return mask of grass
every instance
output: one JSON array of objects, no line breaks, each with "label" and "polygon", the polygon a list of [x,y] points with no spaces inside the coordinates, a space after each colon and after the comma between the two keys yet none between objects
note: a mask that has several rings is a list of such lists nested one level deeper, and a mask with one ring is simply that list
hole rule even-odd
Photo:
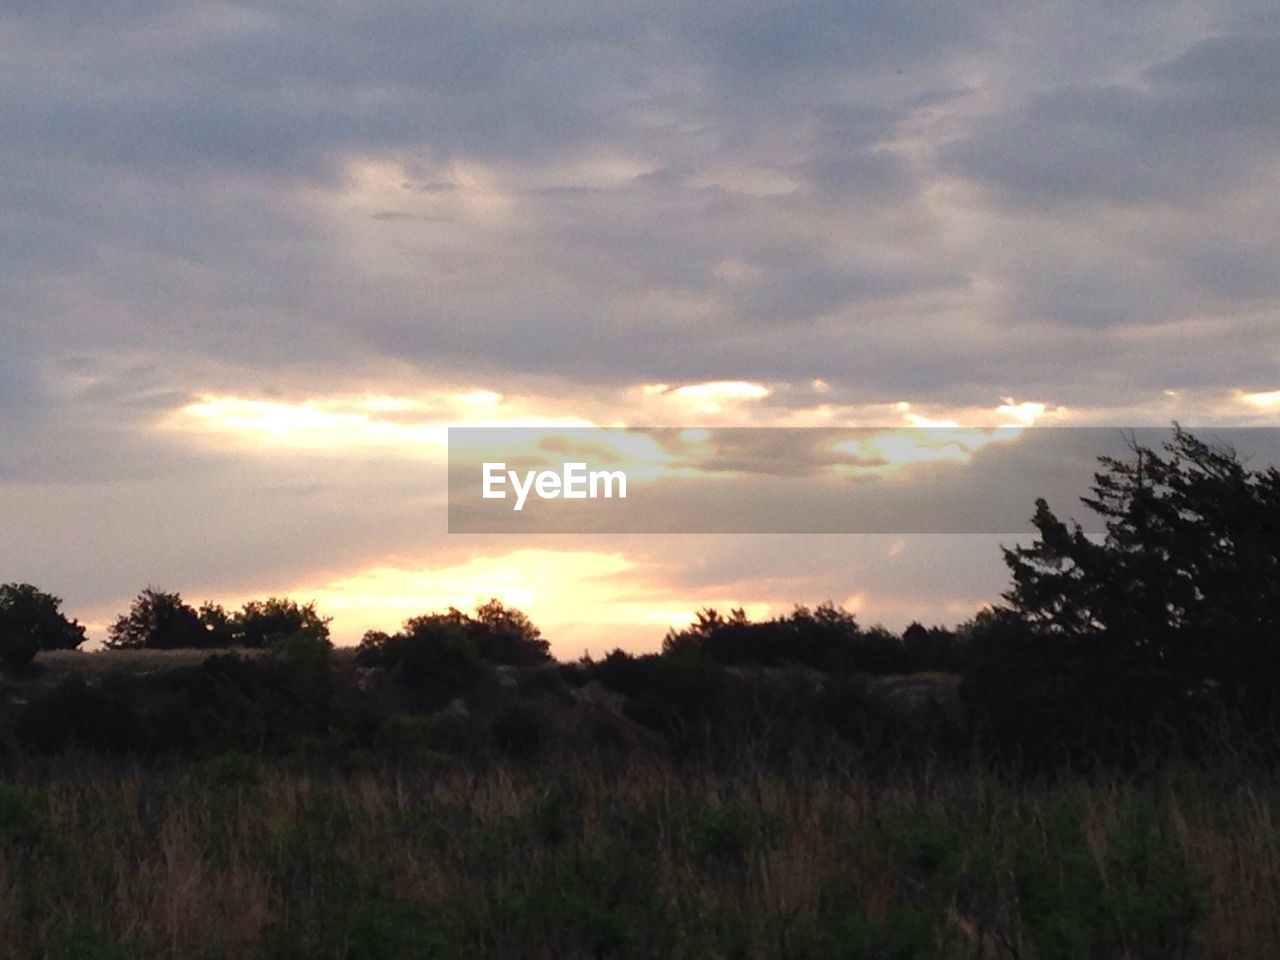
[{"label": "grass", "polygon": [[233,755],[169,770],[111,769],[69,757],[0,785],[0,956],[59,958],[329,958],[520,957],[1201,958],[1280,955],[1280,788],[1226,783],[1184,769],[1144,784],[1016,787],[977,773],[877,786],[817,778],[729,777],[635,768],[611,778],[567,764],[542,770],[493,767],[482,773],[445,769],[318,776]]},{"label": "grass", "polygon": [[251,659],[268,656],[268,651],[240,647],[223,649],[194,649],[190,648],[166,650],[148,649],[131,649],[83,651],[75,650],[41,651],[33,662],[54,677],[77,675],[86,677],[115,672],[139,673],[165,671],[180,667],[196,665],[217,654],[230,654]]}]

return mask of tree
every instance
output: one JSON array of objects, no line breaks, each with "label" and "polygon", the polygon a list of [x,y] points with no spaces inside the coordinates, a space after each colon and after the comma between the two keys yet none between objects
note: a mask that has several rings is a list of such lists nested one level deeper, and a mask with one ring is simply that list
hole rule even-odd
[{"label": "tree", "polygon": [[227,647],[233,644],[234,627],[232,617],[221,605],[211,601],[207,601],[199,607],[198,615],[207,632],[206,645],[214,648]]},{"label": "tree", "polygon": [[759,622],[750,622],[741,608],[734,608],[726,618],[710,607],[698,612],[696,621],[683,631],[670,631],[663,643],[663,656],[704,657],[724,665],[777,667],[787,665],[798,665],[829,671],[899,672],[906,666],[902,646],[898,637],[878,625],[864,631],[853,614],[829,602],[812,609],[802,605],[795,607],[791,614]]},{"label": "tree", "polygon": [[993,676],[1018,674],[1020,663],[1035,664],[1044,677],[1021,680],[1043,685],[1041,710],[1059,697],[1055,723],[1078,730],[1129,727],[1142,723],[1184,727],[1202,708],[1225,697],[1236,708],[1256,718],[1273,710],[1280,668],[1280,475],[1275,468],[1251,472],[1232,449],[1203,442],[1175,424],[1172,437],[1159,452],[1131,443],[1132,459],[1101,458],[1091,494],[1081,500],[1107,521],[1102,539],[1086,536],[1079,524],[1065,524],[1040,499],[1033,520],[1039,536],[1032,545],[1004,550],[1013,581],[1002,608],[992,612],[974,635],[981,650],[970,687],[994,698],[1002,694],[988,682]]},{"label": "tree", "polygon": [[430,710],[437,709],[472,688],[489,674],[489,669],[481,658],[473,641],[461,624],[447,615],[428,615],[409,619],[398,633],[390,635],[380,631],[366,632],[355,657],[361,666],[383,668],[406,695],[415,708]]},{"label": "tree", "polygon": [[128,614],[121,615],[108,630],[107,647],[114,649],[127,648],[167,649],[190,648],[202,648],[210,646],[213,632],[202,620],[197,610],[185,603],[178,592],[168,593],[149,587],[135,598]]},{"label": "tree", "polygon": [[918,622],[912,622],[903,632],[901,640],[904,654],[911,671],[956,671],[963,668],[964,652],[954,632],[939,626],[926,627]]},{"label": "tree", "polygon": [[482,660],[496,664],[518,666],[535,666],[550,660],[549,643],[541,635],[540,631],[524,613],[517,609],[504,606],[497,598],[477,605],[472,616],[452,606],[445,614],[415,619],[422,620],[441,619],[458,625],[471,641]]},{"label": "tree", "polygon": [[314,602],[301,604],[286,598],[270,597],[265,600],[248,602],[229,620],[229,638],[232,645],[254,648],[263,648],[273,646],[299,633],[318,643],[328,644],[330,618],[321,617],[316,610]]},{"label": "tree", "polygon": [[1179,683],[1211,681],[1243,688],[1255,686],[1261,669],[1272,680],[1280,663],[1280,477],[1276,469],[1249,471],[1234,450],[1205,443],[1177,426],[1162,455],[1135,445],[1132,462],[1104,458],[1087,505],[1106,519],[1106,537],[1099,543],[1085,536],[1078,524],[1070,529],[1040,500],[1034,522],[1041,535],[1034,545],[1004,552],[1015,582],[1006,597],[1011,609],[1040,630],[1087,643],[1100,634],[1135,657],[1160,667]]},{"label": "tree", "polygon": [[662,643],[662,654],[667,657],[700,658],[704,655],[708,640],[729,627],[737,627],[746,626],[749,622],[744,610],[740,608],[732,608],[727,618],[714,608],[707,607],[696,611],[694,622],[682,630],[669,629]]},{"label": "tree", "polygon": [[61,599],[41,591],[32,585],[23,583],[0,584],[0,659],[9,669],[19,669],[29,663],[40,650],[74,649],[85,641],[85,628],[76,621],[66,618],[60,611]]}]

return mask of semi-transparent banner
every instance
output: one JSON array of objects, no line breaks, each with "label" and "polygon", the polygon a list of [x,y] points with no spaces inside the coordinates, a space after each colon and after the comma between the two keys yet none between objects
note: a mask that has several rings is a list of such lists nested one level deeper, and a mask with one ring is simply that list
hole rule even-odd
[{"label": "semi-transparent banner", "polygon": [[[449,531],[453,533],[977,533],[1018,535],[1031,532],[1036,499],[1043,497],[1060,516],[1076,519],[1087,532],[1101,532],[1104,522],[1080,501],[1089,494],[1101,456],[1132,462],[1139,447],[1160,452],[1174,434],[1168,428],[1064,427],[947,427],[895,428],[698,428],[456,427],[449,428]],[[1193,429],[1198,439],[1235,450],[1253,468],[1280,463],[1280,428]]]}]

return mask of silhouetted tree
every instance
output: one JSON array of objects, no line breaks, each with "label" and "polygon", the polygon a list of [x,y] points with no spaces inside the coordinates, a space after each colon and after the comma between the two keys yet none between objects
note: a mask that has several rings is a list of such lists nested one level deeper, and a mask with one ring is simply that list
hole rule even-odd
[{"label": "silhouetted tree", "polygon": [[504,606],[497,598],[477,606],[470,616],[453,606],[439,618],[459,625],[470,639],[481,658],[489,663],[518,666],[534,666],[550,660],[549,644],[541,635],[540,631],[525,614],[517,609]]},{"label": "silhouetted tree", "polygon": [[214,634],[202,620],[198,611],[183,601],[179,593],[168,593],[149,587],[136,597],[128,614],[121,615],[109,629],[106,644],[109,648],[145,648],[158,649],[201,648],[210,646]]},{"label": "silhouetted tree", "polygon": [[[1131,461],[1103,457],[1090,496],[1081,499],[1106,520],[1106,534],[1100,540],[1059,519],[1040,499],[1033,519],[1039,535],[1032,545],[1004,550],[1014,580],[1002,607],[971,629],[981,649],[968,685],[970,694],[992,709],[1008,712],[1028,688],[1037,691],[1038,715],[1050,711],[1059,734],[1106,731],[1107,737],[1148,724],[1173,729],[1196,717],[1200,706],[1223,698],[1254,717],[1271,711],[1280,674],[1280,476],[1274,468],[1250,472],[1234,451],[1204,442],[1177,426],[1160,453],[1133,443]],[[1020,725],[1007,717],[1009,730]]]},{"label": "silhouetted tree", "polygon": [[727,618],[713,608],[708,607],[696,611],[694,623],[679,631],[670,629],[663,641],[662,652],[664,656],[697,656],[702,654],[707,640],[715,634],[729,627],[739,627],[748,625],[749,621],[743,608],[733,608]]},{"label": "silhouetted tree", "polygon": [[210,647],[225,647],[232,646],[234,642],[234,627],[231,616],[221,605],[211,601],[207,601],[199,607],[198,615],[208,634],[207,643]]},{"label": "silhouetted tree", "polygon": [[734,609],[726,618],[710,607],[699,611],[693,624],[680,631],[670,630],[663,644],[663,655],[670,657],[703,657],[720,664],[776,667],[787,665],[796,665],[825,670],[889,673],[905,670],[906,664],[900,639],[885,628],[876,626],[864,631],[852,613],[830,603],[824,603],[815,608],[797,606],[790,615],[759,622],[749,621],[741,609]]},{"label": "silhouetted tree", "polygon": [[1280,474],[1274,469],[1250,472],[1233,450],[1212,446],[1177,427],[1162,455],[1135,445],[1131,463],[1105,457],[1087,505],[1106,518],[1107,535],[1101,543],[1089,539],[1077,525],[1069,529],[1040,500],[1034,520],[1041,537],[1033,546],[1005,551],[1015,581],[1006,598],[1013,610],[1040,630],[1072,639],[1102,635],[1165,672],[1179,685],[1212,680],[1242,692],[1275,679],[1280,650]]},{"label": "silhouetted tree", "polygon": [[272,597],[265,600],[248,602],[228,620],[231,645],[255,648],[270,647],[298,633],[315,641],[327,643],[329,639],[329,618],[320,617],[313,603],[299,604],[291,599]]},{"label": "silhouetted tree", "polygon": [[29,663],[39,650],[74,649],[84,642],[85,630],[77,621],[66,618],[60,611],[61,599],[41,591],[32,585],[23,583],[0,584],[0,660],[8,669],[18,669]]},{"label": "silhouetted tree", "polygon": [[965,654],[955,632],[939,626],[926,627],[918,622],[912,622],[902,633],[902,646],[910,671],[957,671],[963,669]]}]

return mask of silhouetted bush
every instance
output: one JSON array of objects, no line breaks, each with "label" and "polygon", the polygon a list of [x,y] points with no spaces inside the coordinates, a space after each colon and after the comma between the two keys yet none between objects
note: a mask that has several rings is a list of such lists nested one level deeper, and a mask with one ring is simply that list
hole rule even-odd
[{"label": "silhouetted bush", "polygon": [[69,678],[43,696],[34,699],[20,710],[15,721],[15,739],[20,746],[39,753],[52,753],[75,747],[146,756],[172,754],[209,756],[236,749],[248,753],[284,753],[338,729],[367,738],[377,722],[364,716],[336,686],[325,648],[315,650],[316,640],[303,637],[298,641],[311,647],[303,652],[296,647],[282,656],[249,660],[229,655],[215,655],[196,666],[176,668],[149,675],[106,674],[91,686],[80,678]]},{"label": "silhouetted bush", "polygon": [[911,672],[938,671],[949,672],[960,672],[966,668],[968,651],[954,631],[938,626],[926,627],[918,622],[912,622],[903,632],[901,640],[907,669]]},{"label": "silhouetted bush", "polygon": [[478,605],[473,614],[468,615],[453,607],[436,617],[458,625],[470,639],[481,659],[493,664],[524,667],[533,666],[550,661],[549,644],[526,615],[517,609],[506,607],[496,598]]},{"label": "silhouetted bush", "polygon": [[[698,612],[696,621],[683,631],[670,631],[663,644],[664,654],[671,657],[701,656],[722,665],[779,667],[794,664],[828,672],[898,673],[910,669],[913,663],[900,639],[880,625],[864,630],[852,614],[828,603],[812,609],[798,605],[790,615],[759,622],[750,622],[742,609],[733,609],[726,618],[710,607]],[[941,645],[943,636],[934,634]]]},{"label": "silhouetted bush", "polygon": [[547,715],[534,704],[525,701],[507,705],[494,719],[491,729],[492,742],[501,755],[514,760],[527,760],[541,752],[551,738],[553,732],[551,723]]},{"label": "silhouetted bush", "polygon": [[418,617],[407,621],[401,631],[393,635],[376,632],[366,633],[357,652],[357,662],[363,667],[382,667],[411,705],[418,709],[435,710],[468,691],[490,675],[490,669],[480,657],[472,639],[459,623],[443,617]]},{"label": "silhouetted bush", "polygon": [[65,680],[43,697],[33,700],[22,708],[15,721],[14,736],[20,747],[39,753],[54,753],[74,747],[111,753],[125,753],[137,742],[139,733],[131,699],[115,691],[91,687],[82,678],[74,677]]},{"label": "silhouetted bush", "polygon": [[959,733],[954,722],[920,722],[893,708],[886,696],[874,696],[870,679],[847,673],[826,674],[807,668],[742,667],[729,669],[687,649],[675,654],[633,656],[620,651],[584,665],[594,679],[625,697],[623,711],[629,719],[661,735],[677,756],[721,765],[802,762],[823,765],[856,757],[869,762],[877,755],[926,758],[940,751],[957,752]]},{"label": "silhouetted bush", "polygon": [[983,615],[971,630],[974,640],[972,663],[961,689],[978,739],[986,751],[1023,766],[1041,768],[1085,764],[1127,765],[1154,761],[1189,748],[1194,740],[1191,734],[1196,716],[1205,717],[1194,690],[1171,691],[1165,676],[1142,657],[1102,636],[1071,642],[1060,636],[1044,636],[1006,610]]}]

